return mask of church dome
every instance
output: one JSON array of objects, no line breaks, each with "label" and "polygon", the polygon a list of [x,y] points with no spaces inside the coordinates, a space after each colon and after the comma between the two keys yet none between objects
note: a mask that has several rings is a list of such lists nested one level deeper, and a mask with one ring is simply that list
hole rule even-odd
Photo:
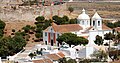
[{"label": "church dome", "polygon": [[98,15],[97,11],[93,16],[92,19],[100,19],[102,18]]},{"label": "church dome", "polygon": [[84,8],[82,11],[82,14],[79,15],[77,19],[90,19],[90,17],[86,14]]}]

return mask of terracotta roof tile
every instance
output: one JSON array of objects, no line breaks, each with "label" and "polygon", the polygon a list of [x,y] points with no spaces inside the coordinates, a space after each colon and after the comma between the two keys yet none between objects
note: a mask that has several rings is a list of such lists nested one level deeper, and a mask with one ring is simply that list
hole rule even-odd
[{"label": "terracotta roof tile", "polygon": [[[52,23],[52,26],[55,32],[65,33],[74,31],[78,31],[84,29],[78,24],[68,24],[62,25],[58,25],[54,23]],[[51,26],[50,26],[43,31],[46,31],[47,33],[48,30]]]},{"label": "terracotta roof tile", "polygon": [[78,24],[67,24],[65,25],[52,25],[53,28],[55,32],[68,33],[66,32],[78,31],[84,29]]},{"label": "terracotta roof tile", "polygon": [[54,63],[49,59],[44,59],[44,62],[47,63]]},{"label": "terracotta roof tile", "polygon": [[38,60],[33,60],[33,63],[54,63],[49,59],[40,59]]},{"label": "terracotta roof tile", "polygon": [[42,60],[33,60],[33,63],[44,63],[44,60],[40,59]]},{"label": "terracotta roof tile", "polygon": [[52,60],[59,60],[60,58],[58,55],[54,54],[47,54],[46,56]]},{"label": "terracotta roof tile", "polygon": [[66,56],[62,53],[62,52],[58,52],[60,53],[56,53],[62,58]]},{"label": "terracotta roof tile", "polygon": [[102,24],[102,30],[112,30],[112,29],[108,27],[104,24]]}]

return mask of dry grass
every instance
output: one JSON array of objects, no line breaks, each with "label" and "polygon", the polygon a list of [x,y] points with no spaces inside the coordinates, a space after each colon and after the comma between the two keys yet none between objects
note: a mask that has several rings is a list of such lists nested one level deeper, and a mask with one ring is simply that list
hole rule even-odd
[{"label": "dry grass", "polygon": [[76,10],[74,11],[76,14],[80,14],[82,9],[85,8],[86,9],[88,14],[89,14],[91,17],[94,13],[96,9],[98,13],[104,18],[115,18],[119,19],[120,17],[120,10],[119,12],[120,8],[120,3],[119,2],[113,3],[108,2],[104,3],[102,2],[98,3],[94,3],[82,2],[75,2],[73,3],[67,3],[67,7],[71,6]]},{"label": "dry grass", "polygon": [[29,25],[34,26],[34,22],[32,21],[7,21],[9,22],[4,22],[6,23],[5,32],[6,32],[5,36],[7,36],[11,35],[12,31],[12,29],[15,29],[15,31],[21,30],[24,26]]}]

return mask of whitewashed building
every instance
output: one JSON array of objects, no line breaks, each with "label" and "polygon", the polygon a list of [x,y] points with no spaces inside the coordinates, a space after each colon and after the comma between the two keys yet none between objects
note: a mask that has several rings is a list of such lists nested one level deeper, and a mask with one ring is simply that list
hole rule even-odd
[{"label": "whitewashed building", "polygon": [[94,44],[94,42],[96,35],[98,35],[104,37],[104,34],[111,32],[112,32],[112,29],[103,24],[102,19],[98,14],[97,12],[94,14],[92,18],[91,18],[87,15],[85,10],[83,9],[81,14],[78,16],[77,20],[77,24],[72,24],[58,25],[53,22],[51,27],[50,25],[47,29],[43,30],[43,40],[46,45],[48,44],[53,46],[54,45],[59,45],[56,39],[58,38],[58,36],[62,35],[64,33],[73,33],[77,35],[77,36],[81,36],[87,38],[89,40],[89,44]]}]

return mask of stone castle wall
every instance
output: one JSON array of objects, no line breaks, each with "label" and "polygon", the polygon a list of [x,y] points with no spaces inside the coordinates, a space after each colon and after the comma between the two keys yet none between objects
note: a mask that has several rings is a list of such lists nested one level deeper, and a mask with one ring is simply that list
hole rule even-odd
[{"label": "stone castle wall", "polygon": [[[0,9],[0,19],[4,21],[35,21],[35,18],[40,15],[43,15],[47,18],[49,18],[52,12],[53,14],[51,15],[57,15],[58,14],[58,10],[65,10],[66,8],[65,4],[61,4],[63,5],[49,6],[40,7],[36,6],[30,6],[32,7],[28,6],[15,6],[15,8],[10,6],[5,7],[1,8]],[[60,15],[62,15],[61,13]],[[54,11],[51,11],[52,10]]]}]

